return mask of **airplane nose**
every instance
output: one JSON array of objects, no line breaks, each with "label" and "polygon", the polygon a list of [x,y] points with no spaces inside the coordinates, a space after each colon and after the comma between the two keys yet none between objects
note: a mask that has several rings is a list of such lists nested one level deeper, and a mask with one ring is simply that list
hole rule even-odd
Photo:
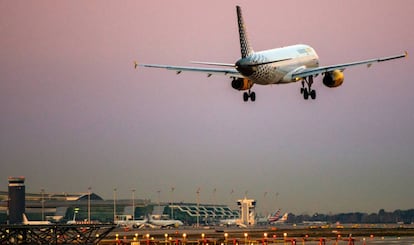
[{"label": "airplane nose", "polygon": [[249,62],[243,59],[237,60],[235,68],[244,76],[251,76],[256,70],[256,66],[253,65]]}]

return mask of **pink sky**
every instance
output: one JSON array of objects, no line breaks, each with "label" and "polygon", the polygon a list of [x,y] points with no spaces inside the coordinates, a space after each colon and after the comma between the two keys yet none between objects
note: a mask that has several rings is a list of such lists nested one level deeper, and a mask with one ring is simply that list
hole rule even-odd
[{"label": "pink sky", "polygon": [[[414,87],[411,77],[413,58],[346,70],[344,85],[336,89],[325,88],[318,78],[315,88],[319,96],[316,101],[304,101],[299,92],[300,84],[254,87],[258,100],[254,103],[243,103],[241,93],[232,89],[229,78],[188,73],[176,76],[174,72],[151,69],[133,69],[133,61],[164,64],[185,65],[194,60],[232,63],[239,58],[240,52],[236,20],[235,5],[241,5],[251,43],[256,51],[299,43],[309,44],[317,50],[322,66],[414,51],[414,33],[412,29],[414,5],[411,1],[355,1],[188,1],[124,1],[120,2],[78,1],[0,1],[0,189],[6,189],[8,176],[26,175],[28,191],[39,192],[43,188],[51,192],[69,192],[86,191],[89,186],[104,198],[111,198],[112,189],[117,186],[121,196],[130,197],[130,189],[136,189],[139,197],[157,199],[156,190],[162,190],[162,199],[169,200],[171,186],[176,186],[175,201],[195,201],[195,191],[201,186],[202,202],[211,202],[212,190],[217,188],[217,201],[231,204],[230,190],[235,189],[234,199],[240,198],[247,190],[250,197],[258,199],[262,210],[281,208],[293,212],[376,211],[380,209],[413,208],[414,134]],[[264,198],[264,192],[280,194],[278,199]]]}]

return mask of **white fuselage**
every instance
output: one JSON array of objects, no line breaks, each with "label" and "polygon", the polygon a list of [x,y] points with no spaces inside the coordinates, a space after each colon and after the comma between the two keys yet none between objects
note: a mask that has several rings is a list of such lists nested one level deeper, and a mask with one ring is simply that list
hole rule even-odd
[{"label": "white fuselage", "polygon": [[[314,49],[307,45],[299,44],[280,48],[256,52],[248,56],[237,61],[238,66],[237,69],[240,73],[252,81],[253,83],[263,85],[284,83],[297,82],[290,75],[299,70],[307,68],[319,67],[319,59]],[[263,65],[254,66],[254,64],[261,64]]]},{"label": "white fuselage", "polygon": [[183,223],[179,220],[157,220],[151,219],[150,218],[149,223],[156,226],[166,227],[169,226],[173,226],[177,227],[183,225]]}]

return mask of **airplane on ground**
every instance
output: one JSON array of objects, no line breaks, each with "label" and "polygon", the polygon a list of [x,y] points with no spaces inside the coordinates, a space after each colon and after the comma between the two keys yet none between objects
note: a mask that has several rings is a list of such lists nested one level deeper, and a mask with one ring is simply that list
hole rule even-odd
[{"label": "airplane on ground", "polygon": [[270,218],[269,221],[270,224],[282,224],[287,222],[288,218],[288,213],[285,213],[281,218],[279,214],[279,217],[276,219],[274,219]]},{"label": "airplane on ground", "polygon": [[241,219],[236,218],[234,219],[223,219],[219,221],[219,225],[222,226],[235,226],[244,228],[248,227],[246,225],[242,223]]},{"label": "airplane on ground", "polygon": [[191,62],[200,65],[216,66],[218,68],[205,67],[177,66],[153,64],[139,64],[135,62],[135,69],[139,66],[174,70],[178,74],[184,71],[199,72],[207,74],[209,77],[214,74],[224,75],[232,79],[231,85],[235,90],[244,91],[243,98],[245,102],[249,100],[256,101],[256,94],[251,90],[254,84],[262,85],[281,84],[286,84],[301,81],[302,86],[300,91],[306,101],[310,97],[315,100],[316,93],[312,86],[315,78],[319,75],[323,75],[323,84],[331,88],[338,87],[343,84],[344,78],[343,71],[348,67],[360,65],[366,65],[369,67],[374,63],[387,61],[407,57],[408,55],[407,50],[405,53],[391,56],[346,63],[324,66],[319,66],[319,57],[312,47],[304,44],[300,44],[257,52],[253,51],[248,38],[240,6],[236,6],[241,52],[241,58],[233,64],[212,62]]},{"label": "airplane on ground", "polygon": [[172,227],[178,227],[183,225],[183,222],[179,220],[169,219],[154,219],[150,216],[152,215],[148,215],[148,224],[152,225],[154,227],[159,227],[163,228]]},{"label": "airplane on ground", "polygon": [[286,213],[282,216],[280,215],[281,213],[281,209],[278,209],[276,212],[266,217],[260,218],[256,220],[256,223],[259,224],[281,224],[286,222],[288,218],[288,213]]},{"label": "airplane on ground", "polygon": [[53,224],[49,221],[29,221],[26,215],[23,212],[23,224],[26,225],[48,225]]},{"label": "airplane on ground", "polygon": [[267,221],[270,223],[278,221],[280,218],[281,209],[278,209],[275,213],[268,217]]},{"label": "airplane on ground", "polygon": [[117,220],[114,222],[117,226],[127,228],[137,228],[139,229],[144,227],[148,224],[148,220],[147,219],[139,220],[134,220],[130,219],[132,220]]}]

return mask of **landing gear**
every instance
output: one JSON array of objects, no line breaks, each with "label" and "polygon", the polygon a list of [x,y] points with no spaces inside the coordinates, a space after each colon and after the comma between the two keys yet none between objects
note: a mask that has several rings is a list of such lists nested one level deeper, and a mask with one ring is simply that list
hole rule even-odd
[{"label": "landing gear", "polygon": [[248,92],[244,92],[243,94],[243,98],[244,102],[247,102],[249,99],[249,97],[251,101],[254,102],[256,98],[255,92],[251,92],[250,89]]},{"label": "landing gear", "polygon": [[[316,97],[316,91],[311,89],[311,87],[313,83],[313,76],[309,76],[308,78],[304,78],[304,80],[302,80],[302,87],[300,91],[301,91],[301,95],[302,93],[304,98],[306,100],[308,100],[309,96],[314,100]],[[305,84],[306,82],[307,87],[306,89]]]}]

